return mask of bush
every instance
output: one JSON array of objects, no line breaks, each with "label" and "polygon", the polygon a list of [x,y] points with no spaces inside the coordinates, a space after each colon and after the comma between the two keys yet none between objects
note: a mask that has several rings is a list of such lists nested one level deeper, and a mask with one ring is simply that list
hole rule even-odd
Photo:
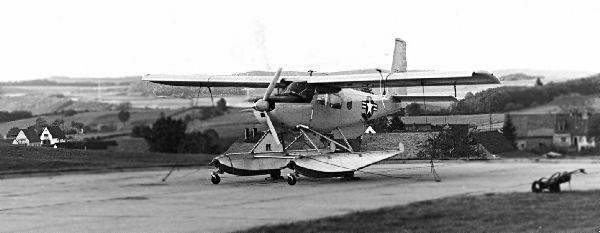
[{"label": "bush", "polygon": [[131,137],[143,138],[151,134],[152,133],[152,129],[149,126],[145,125],[137,125],[133,127]]},{"label": "bush", "polygon": [[100,130],[98,131],[103,132],[113,132],[117,130],[117,129],[116,125],[112,124],[108,124],[110,125],[102,125],[100,126]]},{"label": "bush", "polygon": [[424,143],[419,146],[420,151],[419,151],[417,156],[421,158],[439,159],[480,158],[484,158],[485,154],[479,148],[472,134],[467,127],[453,126],[447,126],[434,137],[430,137]]},{"label": "bush", "polygon": [[204,152],[206,151],[207,139],[205,135],[204,135],[200,132],[193,132],[195,133],[185,134],[184,138],[181,140],[177,147],[177,152],[180,153],[199,153]]},{"label": "bush", "polygon": [[185,136],[186,124],[181,120],[175,120],[168,117],[161,117],[154,123],[151,130],[149,134],[144,136],[150,147],[150,151],[159,152],[164,152],[173,153],[177,152],[177,148],[180,142]]}]

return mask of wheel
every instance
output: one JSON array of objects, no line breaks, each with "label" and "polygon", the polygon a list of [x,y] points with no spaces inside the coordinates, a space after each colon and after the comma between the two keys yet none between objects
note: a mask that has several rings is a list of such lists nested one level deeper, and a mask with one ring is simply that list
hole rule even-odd
[{"label": "wheel", "polygon": [[532,192],[537,193],[541,192],[542,191],[541,186],[539,181],[534,181],[532,184],[531,188]]},{"label": "wheel", "polygon": [[211,173],[211,182],[216,185],[217,184],[219,184],[221,179],[220,178],[218,174],[217,173],[213,173],[212,175]]},{"label": "wheel", "polygon": [[290,173],[290,174],[287,175],[287,183],[290,185],[295,185],[297,181],[297,179],[295,175]]}]

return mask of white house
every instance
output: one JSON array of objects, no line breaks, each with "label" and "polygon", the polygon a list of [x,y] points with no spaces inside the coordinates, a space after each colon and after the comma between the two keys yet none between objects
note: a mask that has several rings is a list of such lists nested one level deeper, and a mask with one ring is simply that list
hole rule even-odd
[{"label": "white house", "polygon": [[25,129],[21,129],[19,133],[13,141],[12,144],[25,145],[32,146],[49,145],[53,145],[62,142],[66,142],[66,137],[63,131],[59,128],[55,126],[47,126],[40,132],[36,132],[36,130],[32,127]]}]

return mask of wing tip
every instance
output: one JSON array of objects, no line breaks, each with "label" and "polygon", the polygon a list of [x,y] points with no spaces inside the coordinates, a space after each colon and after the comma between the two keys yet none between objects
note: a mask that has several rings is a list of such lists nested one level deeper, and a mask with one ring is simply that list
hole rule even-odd
[{"label": "wing tip", "polygon": [[490,83],[488,84],[500,84],[500,82],[498,78],[492,73],[484,70],[477,70],[479,71],[474,71],[472,74],[472,76],[479,76],[484,77],[490,80]]}]

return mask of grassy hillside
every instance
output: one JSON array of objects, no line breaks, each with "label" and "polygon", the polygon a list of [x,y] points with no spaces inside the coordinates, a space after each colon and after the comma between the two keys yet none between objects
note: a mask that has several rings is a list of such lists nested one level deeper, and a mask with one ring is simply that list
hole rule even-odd
[{"label": "grassy hillside", "polygon": [[472,95],[468,95],[462,100],[453,104],[453,111],[457,114],[473,114],[495,112],[505,112],[543,105],[563,96],[574,95],[574,94],[584,96],[600,94],[600,75],[596,75],[585,78],[576,79],[558,83],[548,83],[542,86],[527,87],[519,86],[505,86],[489,89]]},{"label": "grassy hillside", "polygon": [[71,99],[56,95],[24,95],[26,96],[12,97],[0,97],[0,111],[17,111],[26,110],[31,112],[35,115],[57,112],[72,109],[78,111],[82,111],[86,110],[91,111],[104,111],[113,108],[112,104],[93,102],[71,100]]},{"label": "grassy hillside", "polygon": [[0,144],[0,175],[42,172],[73,171],[78,171],[99,170],[121,168],[136,168],[166,166],[200,166],[207,165],[210,160],[213,156],[201,154],[173,154],[142,152],[94,151],[96,150],[78,150],[58,149],[42,147],[31,147]]},{"label": "grassy hillside", "polygon": [[[50,115],[42,116],[47,122],[51,123],[57,119],[63,119],[68,126],[73,121],[84,123],[85,125],[114,124],[119,126],[120,131],[126,131],[131,129],[134,124],[151,124],[159,117],[161,112],[163,112],[167,115],[176,110],[151,110],[135,109],[130,111],[130,119],[123,129],[121,127],[122,123],[118,120],[118,111],[87,112],[76,114],[72,116],[54,115]],[[11,127],[16,127],[23,128],[35,124],[36,117],[8,122],[0,124],[0,135],[5,135]]]},{"label": "grassy hillside", "polygon": [[242,232],[598,232],[600,225],[598,221],[600,217],[600,203],[597,198],[600,194],[600,190],[588,191],[563,192],[559,194],[541,193],[543,194],[527,193],[489,194],[478,196],[468,196],[452,197],[375,210],[358,212],[350,214],[314,220],[253,228]]}]

